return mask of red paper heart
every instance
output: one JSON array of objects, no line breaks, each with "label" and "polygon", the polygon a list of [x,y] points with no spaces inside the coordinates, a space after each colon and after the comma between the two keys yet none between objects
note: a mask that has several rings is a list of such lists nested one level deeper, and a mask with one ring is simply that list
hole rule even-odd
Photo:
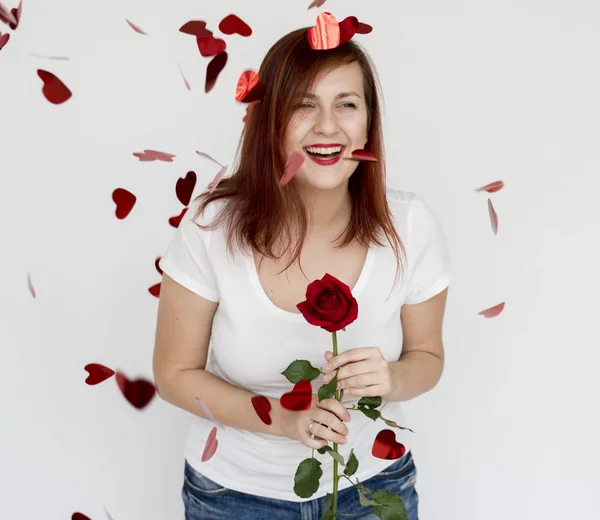
[{"label": "red paper heart", "polygon": [[227,62],[228,56],[227,52],[221,52],[214,57],[208,65],[206,74],[205,93],[210,92],[214,86],[218,77],[218,76],[225,66]]},{"label": "red paper heart", "polygon": [[177,228],[179,227],[181,220],[186,213],[188,208],[184,208],[180,214],[179,216],[169,218],[169,224],[174,227]]},{"label": "red paper heart", "polygon": [[186,34],[193,35],[197,37],[212,37],[214,33],[206,28],[206,22],[202,21],[189,21],[180,28],[179,31]]},{"label": "red paper heart", "polygon": [[340,22],[339,21],[340,35],[340,44],[344,44],[351,40],[353,36],[357,33],[359,27],[359,23],[358,19],[354,16],[349,16]]},{"label": "red paper heart", "polygon": [[396,441],[395,434],[392,430],[387,429],[379,432],[374,442],[372,449],[372,455],[377,458],[389,460],[393,460],[398,459],[404,455],[406,451],[406,449],[404,445]]},{"label": "red paper heart", "polygon": [[347,159],[351,160],[364,161],[377,162],[378,160],[372,153],[366,150],[362,149],[357,149],[352,151],[352,157]]},{"label": "red paper heart", "polygon": [[89,374],[85,381],[86,384],[91,385],[95,385],[101,383],[115,374],[115,371],[101,364],[92,363],[85,366],[84,368]]},{"label": "red paper heart", "polygon": [[329,50],[338,47],[340,43],[340,28],[336,19],[331,13],[323,12],[318,15],[315,27],[307,29],[307,37],[310,47],[315,50]]},{"label": "red paper heart", "polygon": [[121,372],[116,372],[116,379],[119,387],[125,398],[137,409],[142,409],[147,406],[154,396],[156,392],[155,386],[149,381],[142,379],[131,381]]},{"label": "red paper heart", "polygon": [[260,82],[259,77],[257,72],[253,70],[246,70],[240,75],[236,89],[235,99],[239,102],[244,102],[248,103],[261,100],[264,94],[265,87]]},{"label": "red paper heart", "polygon": [[54,104],[60,104],[68,100],[72,95],[72,93],[61,80],[51,73],[42,69],[38,69],[37,73],[40,78],[45,83],[42,92],[48,101]]},{"label": "red paper heart", "polygon": [[148,290],[151,295],[157,298],[161,295],[160,294],[161,282],[150,287]]},{"label": "red paper heart", "polygon": [[310,409],[312,401],[312,389],[310,381],[302,380],[295,384],[291,392],[283,394],[280,400],[281,406],[289,410],[298,411],[302,411]]},{"label": "red paper heart", "polygon": [[356,32],[358,34],[368,34],[373,31],[373,27],[371,25],[361,22],[359,22],[359,24],[358,28]]},{"label": "red paper heart", "polygon": [[179,178],[176,183],[176,195],[178,199],[184,206],[188,206],[190,202],[192,194],[196,184],[197,178],[195,171],[189,171],[185,178]]},{"label": "red paper heart", "polygon": [[255,396],[251,398],[252,405],[255,411],[262,422],[268,425],[272,424],[272,420],[270,416],[271,404],[268,398],[264,396],[260,395],[259,396]]},{"label": "red paper heart", "polygon": [[10,38],[10,34],[7,33],[3,35],[0,32],[0,50],[7,44]]},{"label": "red paper heart", "polygon": [[222,39],[215,38],[212,36],[208,37],[202,36],[204,37],[197,37],[197,45],[200,52],[202,56],[206,57],[210,57],[218,55],[226,50],[226,42]]},{"label": "red paper heart", "polygon": [[236,33],[242,36],[247,37],[252,35],[252,30],[247,24],[234,14],[230,14],[221,21],[219,25],[219,30],[223,33],[227,35],[231,35]]},{"label": "red paper heart", "polygon": [[0,21],[7,24],[15,24],[17,21],[11,11],[8,11],[2,3],[0,1]]},{"label": "red paper heart", "polygon": [[126,218],[133,208],[136,202],[136,196],[127,190],[120,188],[118,188],[113,191],[112,198],[116,205],[116,209],[115,214],[118,219],[122,219]]},{"label": "red paper heart", "polygon": [[210,460],[216,451],[218,445],[218,441],[216,437],[217,433],[217,427],[213,427],[207,439],[206,443],[202,457],[202,462],[206,462],[206,461]]},{"label": "red paper heart", "polygon": [[498,316],[503,310],[505,306],[505,302],[503,302],[499,304],[490,308],[480,311],[478,314],[483,316],[487,318],[492,318]]},{"label": "red paper heart", "polygon": [[285,167],[284,173],[280,180],[280,185],[283,186],[290,182],[293,177],[297,172],[302,165],[304,161],[304,157],[300,154],[296,152],[292,152],[288,158]]}]

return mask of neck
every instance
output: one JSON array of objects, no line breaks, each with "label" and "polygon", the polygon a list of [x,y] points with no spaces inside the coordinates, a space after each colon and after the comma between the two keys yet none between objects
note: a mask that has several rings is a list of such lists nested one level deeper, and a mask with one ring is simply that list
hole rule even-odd
[{"label": "neck", "polygon": [[343,186],[338,190],[332,190],[313,192],[304,195],[309,206],[309,233],[314,236],[330,235],[332,232],[337,236],[346,226],[349,222],[352,209],[352,200],[347,186]]}]

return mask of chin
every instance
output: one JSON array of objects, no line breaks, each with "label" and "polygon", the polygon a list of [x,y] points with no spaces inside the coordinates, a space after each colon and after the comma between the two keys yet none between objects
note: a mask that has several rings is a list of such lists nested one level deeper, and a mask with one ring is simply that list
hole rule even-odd
[{"label": "chin", "polygon": [[325,191],[336,190],[343,187],[347,187],[349,178],[344,175],[319,175],[312,172],[310,174],[306,174],[299,176],[299,181],[301,185],[314,190]]}]

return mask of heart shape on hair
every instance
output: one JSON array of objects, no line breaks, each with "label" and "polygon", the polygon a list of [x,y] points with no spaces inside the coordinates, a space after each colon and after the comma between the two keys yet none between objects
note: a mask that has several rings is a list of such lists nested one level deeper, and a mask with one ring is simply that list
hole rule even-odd
[{"label": "heart shape on hair", "polygon": [[181,220],[186,213],[188,208],[186,207],[187,208],[183,208],[182,212],[177,216],[169,218],[168,223],[172,226],[176,228],[178,228],[180,224]]},{"label": "heart shape on hair", "polygon": [[60,79],[50,72],[40,69],[36,72],[44,84],[42,91],[48,101],[54,104],[60,104],[68,100],[72,95],[72,93]]},{"label": "heart shape on hair", "polygon": [[252,397],[251,402],[254,409],[261,421],[269,426],[272,422],[270,415],[271,405],[269,399],[264,396],[260,395]]},{"label": "heart shape on hair", "polygon": [[323,12],[318,15],[316,25],[307,30],[307,38],[310,47],[315,50],[328,50],[336,48],[340,45],[340,27],[335,17],[331,13]]},{"label": "heart shape on hair", "polygon": [[189,171],[185,178],[179,178],[176,183],[176,195],[178,199],[184,206],[188,206],[190,202],[192,194],[196,184],[197,178],[195,171]]},{"label": "heart shape on hair", "polygon": [[264,94],[265,88],[260,82],[259,77],[257,72],[253,70],[246,70],[240,75],[236,89],[235,99],[239,102],[244,102],[248,103],[261,100]]},{"label": "heart shape on hair", "polygon": [[197,45],[200,52],[203,57],[210,57],[215,56],[226,50],[226,42],[222,39],[216,38],[212,36],[207,37],[203,36],[201,37],[197,37]]},{"label": "heart shape on hair", "polygon": [[119,388],[126,399],[137,409],[142,409],[147,406],[154,396],[156,392],[155,386],[147,380],[139,379],[131,381],[121,372],[116,372],[116,378]]},{"label": "heart shape on hair", "polygon": [[302,380],[296,383],[292,391],[282,395],[280,402],[283,408],[295,411],[302,411],[310,409],[312,401],[312,387],[310,381],[306,380]]},{"label": "heart shape on hair", "polygon": [[406,449],[404,445],[396,441],[395,434],[392,430],[387,429],[379,432],[374,442],[372,449],[372,455],[377,458],[389,460],[393,460],[401,458],[406,453]]},{"label": "heart shape on hair", "polygon": [[3,35],[4,34],[0,33],[0,50],[7,44],[10,38],[10,34],[7,33]]},{"label": "heart shape on hair", "polygon": [[377,162],[378,160],[372,153],[366,150],[362,149],[357,149],[352,151],[351,158],[347,158],[348,160],[367,161],[373,162]]},{"label": "heart shape on hair", "polygon": [[358,19],[354,16],[349,16],[340,22],[339,21],[340,35],[340,44],[344,44],[351,40],[354,35],[358,32],[359,27],[359,23]]},{"label": "heart shape on hair", "polygon": [[116,209],[115,214],[118,219],[123,219],[127,217],[133,208],[137,200],[136,196],[127,190],[120,188],[118,188],[113,191],[112,198],[116,205]]},{"label": "heart shape on hair", "polygon": [[115,371],[101,364],[92,363],[85,366],[84,368],[89,374],[85,381],[86,384],[91,385],[95,385],[101,383],[115,374]]},{"label": "heart shape on hair", "polygon": [[203,453],[201,461],[205,462],[211,459],[215,452],[218,446],[218,441],[216,437],[217,433],[217,427],[213,427],[207,439]]},{"label": "heart shape on hair", "polygon": [[252,29],[242,20],[234,14],[230,14],[221,21],[219,25],[219,29],[222,33],[227,35],[238,34],[245,37],[252,35]]}]

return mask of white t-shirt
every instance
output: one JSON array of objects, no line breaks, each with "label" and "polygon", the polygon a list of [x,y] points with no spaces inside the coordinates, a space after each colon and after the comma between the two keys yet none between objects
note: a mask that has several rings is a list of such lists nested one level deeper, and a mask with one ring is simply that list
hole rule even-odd
[{"label": "white t-shirt", "polygon": [[[332,334],[308,323],[302,315],[281,310],[271,302],[261,286],[252,255],[237,252],[233,260],[227,255],[224,226],[209,231],[198,228],[192,220],[200,202],[194,200],[184,216],[160,264],[163,271],[183,286],[209,300],[220,303],[214,317],[206,370],[228,382],[254,393],[277,399],[294,387],[281,373],[295,359],[308,359],[315,368],[325,366],[324,352],[332,349]],[[401,305],[420,303],[439,293],[450,284],[451,265],[441,224],[423,200],[413,193],[388,188],[387,196],[396,228],[407,252],[407,272],[403,274],[401,269],[395,287],[396,259],[390,246],[370,246],[362,272],[351,294],[358,300],[358,319],[337,334],[339,353],[352,348],[378,346],[388,362],[399,360],[403,339],[400,315]],[[218,430],[219,447],[208,462],[201,461],[206,439],[214,424],[198,416],[193,416],[184,456],[193,467],[210,479],[230,489],[257,495],[298,502],[319,498],[332,490],[333,460],[329,454],[320,455],[315,449],[315,457],[322,462],[323,473],[318,491],[308,499],[298,497],[293,490],[295,473],[299,462],[310,457],[312,450],[294,439],[227,427]],[[381,420],[374,421],[358,411],[351,411],[352,419],[348,424],[348,442],[338,448],[345,459],[353,448],[360,465],[355,476],[362,482],[375,475],[394,462],[372,457],[371,448],[378,431],[390,428]],[[382,416],[410,428],[403,418],[401,402],[384,402],[380,408]],[[197,220],[201,224],[210,223],[224,202],[220,200],[211,203]],[[392,428],[398,441],[410,449],[412,432]],[[347,407],[358,401],[358,397],[344,396],[344,403]],[[322,375],[312,383],[314,394],[323,383]],[[339,490],[352,485],[341,478]]]}]

